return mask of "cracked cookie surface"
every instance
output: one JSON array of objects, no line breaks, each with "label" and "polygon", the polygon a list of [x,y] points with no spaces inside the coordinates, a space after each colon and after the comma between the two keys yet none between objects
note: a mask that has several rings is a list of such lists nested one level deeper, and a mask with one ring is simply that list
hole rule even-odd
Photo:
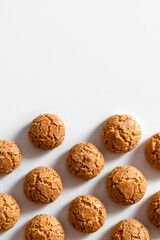
[{"label": "cracked cookie surface", "polygon": [[143,175],[139,170],[132,166],[121,166],[123,167],[118,167],[114,168],[107,178],[107,187],[108,193],[112,200],[116,203],[123,205],[131,205],[136,203],[141,200],[144,195],[146,191],[147,185],[145,178]]},{"label": "cracked cookie surface", "polygon": [[19,218],[20,214],[20,209],[18,204],[14,198],[10,195],[2,193],[0,193],[0,232],[2,232],[6,231],[10,229],[15,225]]},{"label": "cracked cookie surface", "polygon": [[92,144],[90,143],[81,143],[77,144],[71,148],[67,156],[66,162],[67,166],[68,169],[71,174],[81,179],[86,181],[95,177],[101,172],[104,167],[104,159],[102,154],[98,148]]},{"label": "cracked cookie surface", "polygon": [[153,224],[159,229],[160,229],[160,191],[159,191],[153,195],[150,200],[150,202],[148,208],[148,216],[150,220],[152,223]]},{"label": "cracked cookie surface", "polygon": [[96,231],[103,226],[104,223],[106,218],[106,210],[104,206],[100,200],[93,196],[89,195],[82,195],[84,196],[79,196],[73,200],[70,204],[69,209],[69,220],[72,226],[78,231],[86,233],[92,233]]},{"label": "cracked cookie surface", "polygon": [[65,127],[63,122],[58,116],[51,114],[44,114],[37,117],[37,118],[33,120],[29,128],[28,134],[31,142],[34,146],[43,150],[52,150],[52,149],[57,147],[63,142],[65,135]]},{"label": "cracked cookie surface", "polygon": [[114,228],[111,234],[111,236],[110,240],[144,240],[148,240],[150,239],[148,230],[147,229],[142,223],[137,220],[133,219],[127,219],[120,221]]},{"label": "cracked cookie surface", "polygon": [[52,202],[56,200],[61,193],[62,191],[62,182],[60,177],[56,171],[51,168],[47,167],[38,167],[29,172],[26,176],[24,182],[24,192],[27,198],[31,201],[37,204],[47,204]]},{"label": "cracked cookie surface", "polygon": [[151,166],[157,170],[160,171],[160,132],[155,134],[147,141],[145,149],[146,158]]},{"label": "cracked cookie surface", "polygon": [[21,153],[18,147],[14,142],[7,140],[0,140],[0,174],[7,174],[12,172],[13,171],[20,165],[21,161]]},{"label": "cracked cookie surface", "polygon": [[54,217],[50,215],[46,214],[41,214],[36,216],[30,221],[28,223],[25,230],[25,240],[64,240],[64,236],[65,236],[63,228],[60,222]]},{"label": "cracked cookie surface", "polygon": [[139,125],[135,120],[134,118],[128,115],[113,115],[107,119],[102,127],[101,133],[102,139],[102,140],[104,144],[108,150],[114,153],[124,153],[130,151],[137,146],[141,138],[141,129]]}]

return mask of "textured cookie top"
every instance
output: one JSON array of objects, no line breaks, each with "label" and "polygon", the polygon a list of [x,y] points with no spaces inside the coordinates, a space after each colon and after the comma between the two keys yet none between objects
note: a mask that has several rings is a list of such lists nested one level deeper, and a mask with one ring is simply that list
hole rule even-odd
[{"label": "textured cookie top", "polygon": [[160,171],[160,132],[154,135],[147,141],[145,149],[146,157],[151,166]]},{"label": "textured cookie top", "polygon": [[69,220],[72,226],[78,231],[86,233],[91,233],[96,231],[103,226],[104,223],[106,218],[106,211],[104,206],[100,200],[93,196],[89,195],[83,195],[85,196],[80,196],[76,198],[70,203],[69,210]]},{"label": "textured cookie top", "polygon": [[51,168],[47,167],[38,167],[29,172],[26,176],[24,182],[24,194],[25,192],[27,198],[33,202],[37,204],[47,204],[52,202],[56,200],[59,195],[61,194],[62,190],[62,184],[61,179],[57,172]]},{"label": "textured cookie top", "polygon": [[148,216],[151,222],[159,229],[160,229],[160,191],[156,193],[151,197],[151,198],[148,209]]},{"label": "textured cookie top", "polygon": [[128,115],[113,115],[106,120],[102,128],[101,135],[102,135],[102,139],[105,145],[109,151],[116,153],[122,153],[127,152],[131,150],[136,147],[139,142],[141,138],[141,129],[139,125],[135,120],[134,118]]},{"label": "textured cookie top", "polygon": [[0,232],[6,231],[10,229],[15,225],[19,218],[20,214],[20,209],[18,204],[15,199],[11,196],[7,194],[0,193]]},{"label": "textured cookie top", "polygon": [[35,216],[27,225],[25,231],[25,240],[64,240],[64,231],[62,226],[58,220],[54,217],[50,215],[46,214],[42,214]]},{"label": "textured cookie top", "polygon": [[72,174],[77,177],[82,179],[83,180],[88,180],[93,178],[97,176],[101,171],[104,167],[104,159],[102,154],[98,148],[92,144],[90,143],[79,143],[72,147],[69,152],[67,157],[66,162],[68,169],[70,172]]},{"label": "textured cookie top", "polygon": [[113,201],[119,204],[126,205],[130,205],[134,204],[140,200],[144,195],[146,191],[147,186],[146,181],[143,175],[139,170],[132,166],[121,166],[123,167],[118,167],[114,168],[107,178],[107,189],[110,196]]},{"label": "textured cookie top", "polygon": [[5,174],[10,173],[14,170],[20,165],[21,161],[21,153],[18,147],[14,142],[7,140],[0,140],[0,174]]},{"label": "textured cookie top", "polygon": [[143,224],[138,221],[134,219],[127,219],[120,221],[114,228],[111,234],[111,238],[109,239],[114,240],[148,240],[150,239],[148,230],[147,230]]},{"label": "textured cookie top", "polygon": [[63,142],[65,135],[65,127],[63,122],[58,116],[50,114],[44,114],[37,117],[37,118],[33,120],[29,128],[28,134],[30,139],[30,140],[35,147],[45,150],[50,150],[57,147]]}]

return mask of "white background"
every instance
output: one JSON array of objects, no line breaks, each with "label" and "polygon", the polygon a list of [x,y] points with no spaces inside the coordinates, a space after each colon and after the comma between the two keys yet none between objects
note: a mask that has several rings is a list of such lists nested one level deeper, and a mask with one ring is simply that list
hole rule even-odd
[{"label": "white background", "polygon": [[[19,203],[21,210],[20,219],[14,228],[5,233],[0,234],[0,240],[23,240],[25,225],[31,218],[40,213],[48,213],[54,215],[63,225],[67,240],[109,240],[111,229],[120,220],[131,217],[139,220],[149,229],[152,240],[160,240],[160,231],[150,224],[146,214],[149,197],[160,189],[160,173],[149,166],[144,156],[144,147],[146,139],[160,130],[160,1],[137,0],[133,1],[83,0],[79,1],[71,0],[56,1],[52,0],[45,1],[37,0],[0,0],[0,7],[0,132],[0,139],[9,139],[15,141],[22,151],[23,160],[19,168],[9,175],[0,177],[0,192],[10,193]],[[132,206],[124,207],[113,203],[107,195],[105,183],[107,174],[116,166],[130,164],[135,166],[141,170],[147,179],[148,187],[146,195],[140,202]],[[102,144],[100,134],[102,124],[106,118],[115,113],[126,113],[135,117],[142,127],[143,134],[141,142],[135,150],[123,155],[109,153]],[[46,206],[37,206],[25,198],[23,191],[23,182],[25,174],[32,169],[41,165],[53,167],[62,176],[63,186],[63,194],[53,203]],[[69,201],[81,194],[91,194],[101,199],[106,207],[108,215],[104,227],[97,232],[89,235],[76,232],[70,225],[67,218]],[[105,167],[101,174],[93,180],[86,182],[76,179],[68,173],[65,164],[66,153],[73,145],[80,142],[91,142],[100,148],[105,158]],[[66,125],[66,138],[62,145],[56,149],[49,152],[41,151],[32,146],[27,137],[28,124],[41,113],[51,113],[59,115]]]}]

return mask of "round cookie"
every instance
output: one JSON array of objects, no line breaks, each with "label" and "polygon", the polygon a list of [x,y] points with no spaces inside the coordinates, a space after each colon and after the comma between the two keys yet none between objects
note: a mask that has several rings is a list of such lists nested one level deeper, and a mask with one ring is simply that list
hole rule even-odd
[{"label": "round cookie", "polygon": [[148,208],[148,216],[151,222],[159,229],[160,229],[160,191],[159,191],[153,195],[150,200],[150,202]]},{"label": "round cookie", "polygon": [[0,174],[6,174],[10,173],[14,170],[20,165],[22,156],[21,157],[21,153],[18,147],[14,142],[7,140],[0,140]]},{"label": "round cookie", "polygon": [[141,172],[139,170],[132,166],[120,166],[122,167],[118,167],[114,168],[107,178],[107,187],[108,193],[112,200],[116,203],[123,205],[131,205],[136,203],[141,200],[144,195],[146,191],[147,185],[145,178]]},{"label": "round cookie", "polygon": [[160,171],[160,132],[155,134],[147,141],[146,145],[145,150],[146,157],[148,161],[151,166],[159,171]]},{"label": "round cookie", "polygon": [[37,118],[33,120],[29,128],[28,134],[29,136],[29,138],[32,144],[36,147],[43,150],[52,150],[52,149],[57,147],[63,142],[65,135],[65,127],[63,122],[58,116],[51,114],[44,114],[37,117]]},{"label": "round cookie", "polygon": [[145,226],[137,220],[133,219],[126,219],[121,221],[114,227],[114,228],[111,234],[110,240],[144,240],[148,240],[150,239],[148,230],[147,230]]},{"label": "round cookie", "polygon": [[6,231],[10,229],[15,225],[19,218],[20,214],[20,209],[18,204],[14,198],[10,195],[2,193],[0,193],[0,232],[2,232]]},{"label": "round cookie", "polygon": [[24,192],[27,198],[31,201],[37,204],[47,204],[52,202],[56,200],[61,193],[62,191],[62,182],[60,177],[56,171],[51,168],[47,167],[38,167],[34,169],[27,174],[24,181]]},{"label": "round cookie", "polygon": [[135,120],[134,118],[128,115],[113,115],[106,120],[102,128],[101,132],[102,140],[104,144],[108,150],[114,153],[123,153],[131,151],[131,150],[137,146],[141,138],[141,129],[139,125]]},{"label": "round cookie", "polygon": [[70,203],[69,210],[69,220],[71,224],[77,231],[87,233],[92,233],[100,229],[103,225],[105,221],[106,217],[106,210],[104,206],[100,200],[93,196],[89,195],[83,195],[85,196],[80,196],[76,198]]},{"label": "round cookie", "polygon": [[95,177],[99,174],[104,167],[104,159],[102,154],[100,151],[97,147],[90,143],[79,143],[72,147],[69,152],[66,161],[67,167],[70,173],[75,176],[81,179],[86,181]]},{"label": "round cookie", "polygon": [[64,236],[65,236],[63,228],[60,222],[54,217],[50,215],[46,214],[41,214],[36,216],[31,220],[29,221],[26,227],[25,232],[25,240],[51,240],[55,239],[56,240],[64,240]]}]

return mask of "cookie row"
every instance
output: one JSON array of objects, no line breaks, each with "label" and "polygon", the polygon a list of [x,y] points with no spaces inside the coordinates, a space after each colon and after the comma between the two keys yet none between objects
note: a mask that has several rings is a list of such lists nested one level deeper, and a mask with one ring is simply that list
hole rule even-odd
[{"label": "cookie row", "polygon": [[[103,126],[101,131],[102,139],[104,144],[108,150],[114,153],[122,153],[130,151],[137,146],[141,138],[141,129],[139,125],[131,116],[127,115],[113,115],[106,120]],[[67,158],[67,166],[69,171],[74,175],[84,180],[88,180],[96,176],[100,173],[104,166],[104,159],[102,153],[92,144],[81,143],[72,147],[70,151]],[[63,122],[58,116],[51,114],[43,114],[34,119],[31,124],[28,132],[29,138],[33,145],[38,148],[45,150],[50,150],[59,146],[63,142],[65,135],[65,127]],[[4,174],[9,173],[16,169],[20,165],[21,161],[21,153],[18,147],[14,142],[6,140],[0,140],[0,174]],[[146,145],[145,151],[147,160],[155,169],[160,170],[160,133],[156,133],[149,139]],[[90,161],[83,161],[89,157]]]},{"label": "cookie row", "polygon": [[[107,178],[107,188],[109,195],[113,201],[119,204],[124,205],[131,205],[136,203],[142,199],[146,191],[147,185],[146,180],[142,173],[139,170],[132,166],[120,166],[122,167],[117,167],[113,169]],[[24,192],[27,198],[34,203],[39,204],[47,204],[53,202],[58,198],[62,191],[62,183],[61,178],[55,170],[51,168],[42,166],[34,169],[29,172],[26,176],[24,182]]]},{"label": "cookie row", "polygon": [[[113,169],[111,173],[107,177],[107,188],[109,195],[113,201],[119,204],[126,205],[131,205],[136,203],[141,200],[144,195],[146,191],[147,184],[144,176],[139,170],[132,166],[123,166],[121,167],[117,167]],[[34,203],[39,204],[46,204],[50,203],[54,201],[58,198],[62,191],[62,182],[60,177],[56,171],[51,168],[47,167],[37,167],[28,173],[25,178],[24,183],[24,192],[27,198]],[[83,199],[82,203],[88,201]],[[88,202],[89,205],[91,203],[91,199]],[[79,208],[77,211],[82,213]],[[0,206],[3,206],[3,203],[0,203]],[[1,208],[1,213],[2,215],[3,210]],[[75,213],[72,215],[75,216]],[[1,220],[0,223],[1,225]]]},{"label": "cookie row", "polygon": [[[93,196],[89,195],[84,195],[76,198],[70,203],[69,210],[69,220],[72,226],[78,231],[86,233],[92,233],[100,229],[103,225],[106,219],[106,210],[104,206],[101,201],[97,198]],[[43,238],[44,239],[57,239],[64,240],[64,232],[63,228],[61,224],[57,219],[50,215],[45,214],[41,214],[36,216],[30,221],[28,223],[25,230],[25,239],[27,240]],[[149,240],[149,234],[147,229],[138,221],[134,219],[125,219],[120,222],[116,225],[112,231],[110,240],[125,239],[129,239],[130,234],[134,239],[142,239]],[[0,227],[0,232],[6,231],[13,227],[16,223],[20,215],[20,209],[18,204],[14,198],[10,195],[1,193],[0,196],[1,216]],[[152,196],[148,208],[148,216],[151,222],[158,228],[160,228],[160,220],[159,216],[160,208],[160,192],[158,192]]]}]

